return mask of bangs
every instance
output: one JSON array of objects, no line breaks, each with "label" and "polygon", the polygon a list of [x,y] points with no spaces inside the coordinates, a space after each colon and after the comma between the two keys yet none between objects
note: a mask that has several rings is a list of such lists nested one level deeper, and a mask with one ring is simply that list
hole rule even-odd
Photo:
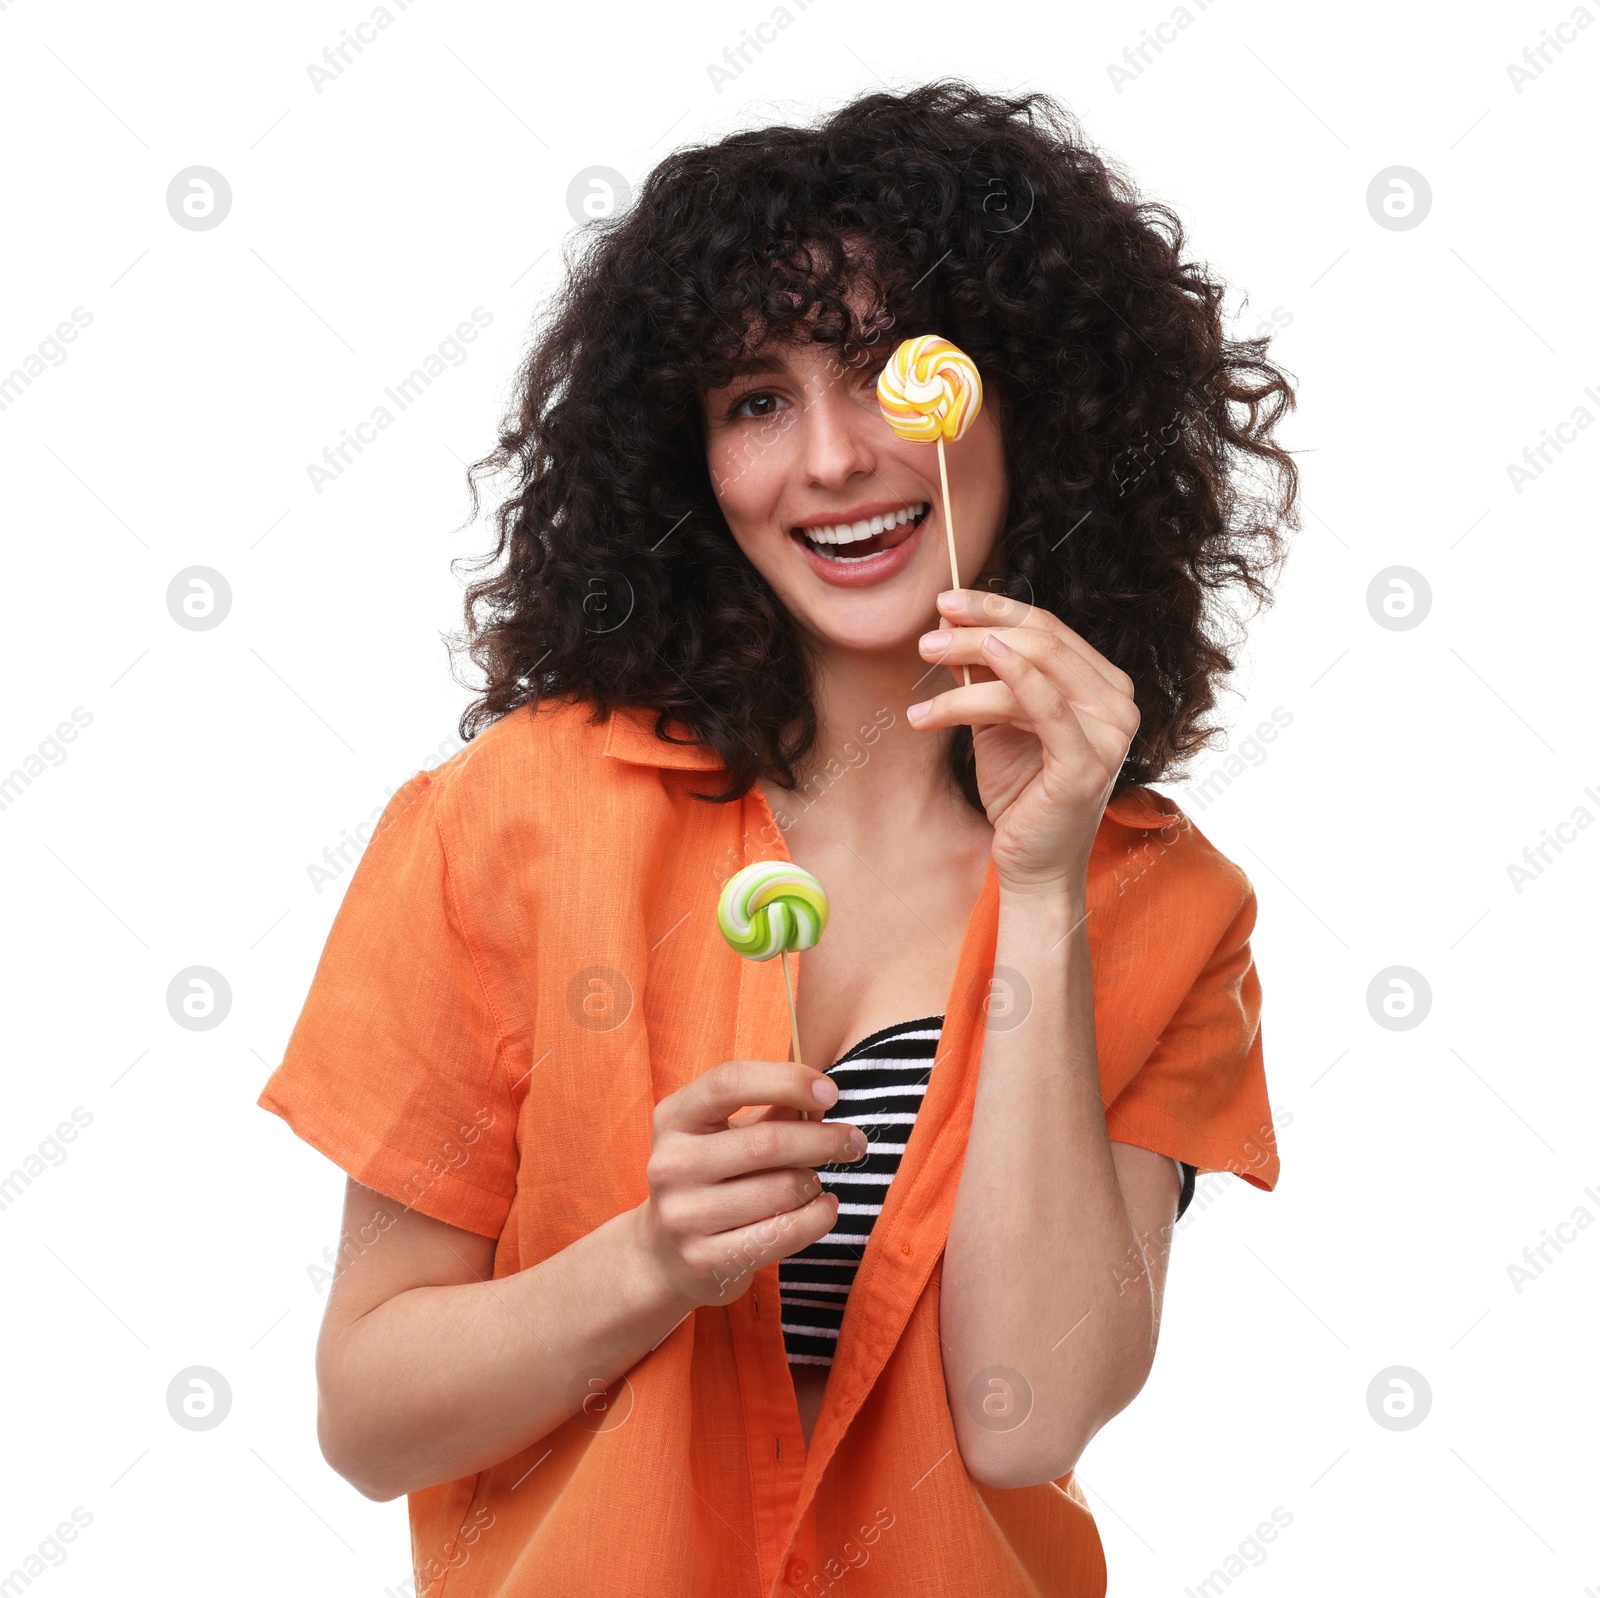
[{"label": "bangs", "polygon": [[[836,347],[843,362],[853,365],[886,359],[896,340],[887,336],[899,321],[889,302],[910,278],[904,266],[867,251],[859,226],[849,232],[811,216],[806,241],[797,247],[791,231],[779,225],[755,230],[728,254],[726,272],[715,284],[679,275],[673,326],[683,339],[662,349],[663,358],[690,373],[700,392],[723,386],[734,378],[772,370],[779,364],[773,347],[810,343]],[[707,263],[706,278],[715,274],[715,263]]]}]

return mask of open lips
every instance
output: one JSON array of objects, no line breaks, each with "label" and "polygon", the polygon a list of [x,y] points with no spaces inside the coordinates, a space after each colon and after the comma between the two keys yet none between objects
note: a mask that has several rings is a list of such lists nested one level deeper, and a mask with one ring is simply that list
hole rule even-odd
[{"label": "open lips", "polygon": [[926,518],[931,507],[929,502],[917,502],[857,522],[792,528],[791,535],[804,540],[816,554],[826,559],[846,562],[865,559],[893,548],[904,541]]}]

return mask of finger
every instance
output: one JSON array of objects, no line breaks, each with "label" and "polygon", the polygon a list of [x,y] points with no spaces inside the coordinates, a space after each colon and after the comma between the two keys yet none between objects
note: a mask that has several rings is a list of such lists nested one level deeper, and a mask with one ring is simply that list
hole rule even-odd
[{"label": "finger", "polygon": [[1027,658],[996,639],[991,650],[991,664],[1012,691],[1023,715],[1051,761],[1066,772],[1080,768],[1085,746],[1113,777],[1121,767],[1132,733],[1092,712],[1076,708],[1067,694]]},{"label": "finger", "polygon": [[976,727],[1013,724],[1021,717],[1020,708],[1013,693],[1006,683],[996,677],[980,683],[976,678],[970,686],[962,685],[944,690],[921,704],[907,707],[908,720],[917,731],[965,724]]},{"label": "finger", "polygon": [[[1120,700],[1132,703],[1133,679],[1110,664],[1074,632],[1042,609],[1027,607],[1029,620],[1017,625],[957,625],[944,654],[936,656],[942,665],[989,663],[981,648],[985,637],[995,636],[1053,674],[1077,682],[1090,701],[1108,708]],[[919,645],[925,657],[929,646]]]},{"label": "finger", "polygon": [[839,1121],[800,1122],[796,1121],[761,1121],[728,1130],[696,1136],[685,1146],[664,1145],[670,1167],[683,1182],[715,1184],[752,1171],[855,1162],[865,1151],[866,1135],[859,1129]]},{"label": "finger", "polygon": [[790,1168],[760,1172],[705,1186],[693,1187],[658,1199],[659,1210],[673,1233],[680,1237],[697,1238],[734,1230],[811,1203],[824,1189],[818,1174],[811,1169]]},{"label": "finger", "polygon": [[[975,728],[994,725],[1016,726],[1033,733],[1057,763],[1071,767],[1079,752],[1073,738],[1081,739],[1102,762],[1113,762],[1119,767],[1132,735],[1086,709],[1076,709],[1022,657],[1012,652],[1006,677],[987,683],[952,688],[907,711],[908,722],[919,732],[947,726],[969,725]],[[1015,683],[1031,679],[1028,705],[1016,693]]]},{"label": "finger", "polygon": [[[1048,630],[986,627],[960,627],[939,636],[950,639],[945,652],[937,657],[940,664],[956,670],[961,664],[991,668],[991,663],[982,646],[987,638],[995,637],[1035,665],[1071,698],[1074,705],[1118,724],[1129,723],[1129,735],[1137,726],[1137,710],[1131,697],[1117,690],[1060,636]],[[920,645],[925,656],[929,645]]]},{"label": "finger", "polygon": [[955,589],[942,592],[937,598],[941,619],[950,619],[957,625],[974,625],[1045,631],[1059,637],[1116,691],[1131,694],[1134,689],[1133,679],[1107,659],[1077,632],[1048,610],[990,590]]},{"label": "finger", "polygon": [[1042,632],[1057,638],[1114,689],[1131,693],[1133,686],[1131,677],[1113,664],[1077,632],[1049,610],[1003,594],[987,590],[951,590],[949,602],[941,595],[941,617],[956,620],[958,624],[977,624],[1002,629],[1010,642],[1010,633],[1027,630]]},{"label": "finger", "polygon": [[743,1109],[728,1118],[728,1124],[735,1127],[763,1120],[799,1120],[801,1113],[789,1107],[769,1105]]},{"label": "finger", "polygon": [[721,1233],[704,1240],[706,1263],[723,1286],[723,1297],[737,1297],[738,1286],[749,1274],[811,1245],[831,1231],[837,1218],[838,1200],[825,1192],[801,1208],[781,1213],[747,1226]]},{"label": "finger", "polygon": [[835,1083],[824,1073],[794,1062],[732,1060],[722,1062],[659,1102],[654,1115],[656,1131],[708,1132],[725,1129],[734,1113],[751,1106],[775,1106],[814,1113],[833,1105],[839,1092]]}]

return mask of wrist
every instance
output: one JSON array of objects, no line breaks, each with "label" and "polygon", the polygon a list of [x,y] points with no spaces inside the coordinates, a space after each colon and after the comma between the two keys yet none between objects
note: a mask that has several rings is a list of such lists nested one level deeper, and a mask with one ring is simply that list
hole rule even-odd
[{"label": "wrist", "polygon": [[646,1200],[615,1218],[620,1224],[627,1291],[644,1313],[662,1316],[673,1327],[700,1304],[675,1277],[655,1245],[650,1200]]},{"label": "wrist", "polygon": [[1051,878],[1020,881],[998,878],[999,897],[1002,908],[1008,905],[1030,912],[1053,911],[1085,913],[1087,906],[1087,866]]}]

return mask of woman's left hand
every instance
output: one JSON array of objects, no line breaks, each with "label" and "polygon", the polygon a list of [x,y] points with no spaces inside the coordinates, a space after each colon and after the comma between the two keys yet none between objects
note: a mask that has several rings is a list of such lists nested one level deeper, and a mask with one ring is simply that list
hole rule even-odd
[{"label": "woman's left hand", "polygon": [[[907,712],[917,730],[970,724],[973,728],[977,783],[994,835],[992,857],[1002,889],[1024,891],[1064,887],[1080,892],[1086,879],[1088,858],[1106,804],[1140,721],[1131,679],[1049,611],[990,591],[959,589],[940,593],[941,631],[925,635],[919,647],[924,658],[952,668],[958,684]],[[973,667],[971,685],[959,683],[962,664]]]}]

